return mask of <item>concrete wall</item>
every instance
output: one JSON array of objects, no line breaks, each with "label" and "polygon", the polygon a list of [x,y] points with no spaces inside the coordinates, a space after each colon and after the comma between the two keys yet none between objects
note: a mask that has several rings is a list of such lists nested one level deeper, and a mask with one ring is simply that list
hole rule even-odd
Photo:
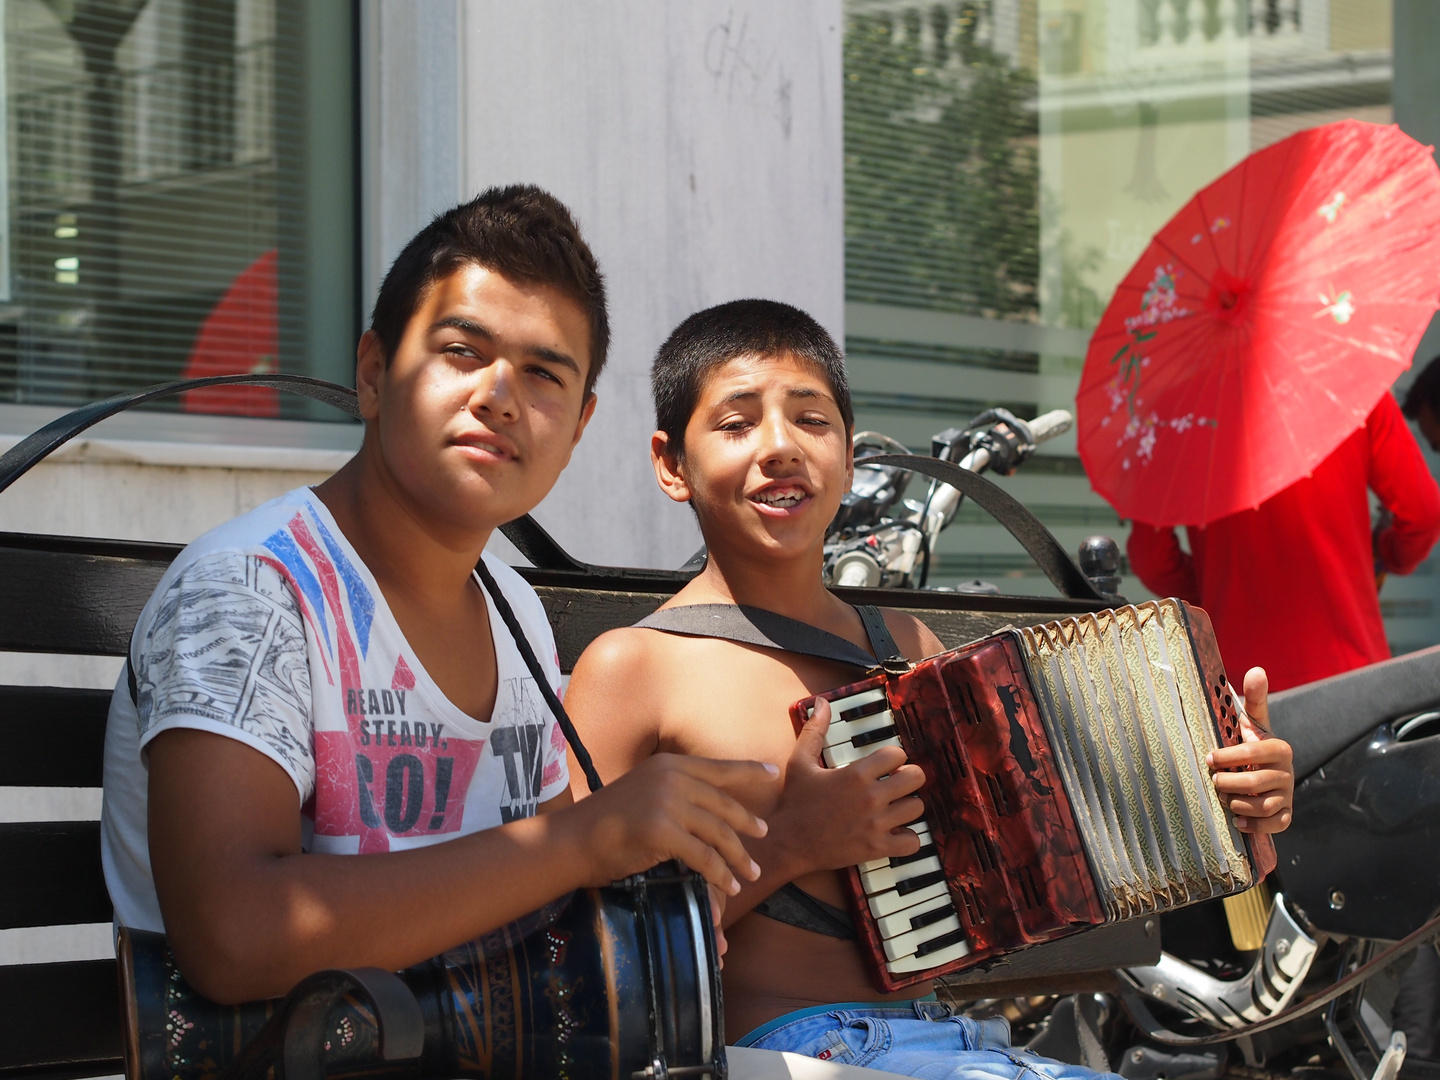
[{"label": "concrete wall", "polygon": [[712,303],[752,295],[788,300],[809,310],[839,337],[843,329],[843,188],[840,0],[793,0],[787,3],[643,0],[599,5],[570,0],[545,0],[519,5],[486,0],[428,0],[408,6],[373,2],[366,10],[366,45],[378,81],[366,134],[372,229],[365,277],[373,286],[404,241],[438,209],[491,185],[534,181],[555,193],[575,211],[608,279],[612,308],[613,346],[597,412],[574,461],[537,516],[578,558],[612,564],[678,566],[700,543],[691,516],[659,495],[649,468],[649,365],[664,336],[685,316]]},{"label": "concrete wall", "polygon": [[[318,482],[343,464],[360,444],[359,424],[127,412],[92,427],[38,465],[0,495],[0,530],[108,537],[181,543],[298,485]],[[0,453],[65,412],[55,407],[0,405]]]}]

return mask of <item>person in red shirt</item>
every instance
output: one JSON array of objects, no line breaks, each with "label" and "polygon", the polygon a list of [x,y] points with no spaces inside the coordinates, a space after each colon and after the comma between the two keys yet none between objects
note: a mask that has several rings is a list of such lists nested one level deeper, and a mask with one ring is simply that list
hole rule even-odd
[{"label": "person in red shirt", "polygon": [[[1440,534],[1440,492],[1394,398],[1386,392],[1362,426],[1308,475],[1255,508],[1226,516],[1202,528],[1187,527],[1190,553],[1183,551],[1174,529],[1135,522],[1127,550],[1131,567],[1148,590],[1196,603],[1210,614],[1231,680],[1237,682],[1252,665],[1266,668],[1272,693],[1389,658],[1376,583],[1376,565],[1388,573],[1408,574],[1427,556]],[[1392,519],[1373,537],[1367,489],[1374,491]]]}]

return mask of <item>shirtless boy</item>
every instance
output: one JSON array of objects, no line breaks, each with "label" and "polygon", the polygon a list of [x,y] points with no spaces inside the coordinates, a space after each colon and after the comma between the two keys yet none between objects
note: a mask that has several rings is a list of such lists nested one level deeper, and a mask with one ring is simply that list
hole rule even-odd
[{"label": "shirtless boy", "polygon": [[[792,701],[855,679],[856,669],[792,653],[645,628],[627,628],[599,637],[580,659],[568,688],[567,704],[604,778],[621,776],[661,752],[760,759],[784,768],[784,790],[751,807],[771,824],[766,838],[751,845],[764,871],[726,905],[729,945],[725,974],[727,1039],[740,1044],[795,1051],[905,1074],[971,1076],[975,1070],[1017,1072],[1003,1021],[930,1023],[949,1014],[920,986],[885,999],[873,989],[856,941],[801,928],[751,909],[791,881],[817,902],[801,906],[843,909],[847,903],[836,870],[872,859],[913,853],[920,841],[903,825],[921,816],[922,771],[897,748],[882,749],[842,770],[824,770],[818,758],[830,710],[822,704],[797,741],[787,712]],[[738,301],[699,313],[684,321],[661,348],[651,374],[658,421],[651,454],[660,486],[674,500],[692,505],[709,550],[706,568],[666,605],[738,604],[767,609],[830,632],[869,651],[859,613],[822,587],[823,537],[853,476],[852,415],[842,356],[829,335],[804,312],[770,301]],[[1272,832],[1288,826],[1293,786],[1289,745],[1251,730],[1242,745],[1215,753],[1215,769],[1257,764],[1257,772],[1218,772],[1214,780],[1245,831]],[[944,648],[927,627],[909,615],[886,610],[885,623],[903,655],[919,659]],[[1267,682],[1257,668],[1244,680],[1247,711],[1264,729]],[[1058,1075],[1094,1074],[1027,1056],[1025,1064]]]},{"label": "shirtless boy", "polygon": [[[778,788],[777,769],[763,764],[665,756],[575,807],[569,793],[564,740],[475,570],[494,528],[532,509],[550,491],[592,415],[609,336],[601,273],[565,207],[537,188],[494,189],[438,217],[405,248],[387,275],[357,354],[356,384],[366,429],[359,454],[325,483],[285,495],[199,538],[170,567],[140,618],[128,657],[135,690],[119,679],[107,729],[103,845],[106,876],[120,925],[166,932],[181,969],[197,990],[223,1003],[277,996],[319,968],[374,966],[395,971],[465,942],[583,885],[603,884],[678,856],[730,894],[758,872],[739,837],[761,835],[765,826],[726,791],[746,792],[753,801]],[[484,559],[558,688],[554,643],[539,600],[518,575],[488,554]]]}]

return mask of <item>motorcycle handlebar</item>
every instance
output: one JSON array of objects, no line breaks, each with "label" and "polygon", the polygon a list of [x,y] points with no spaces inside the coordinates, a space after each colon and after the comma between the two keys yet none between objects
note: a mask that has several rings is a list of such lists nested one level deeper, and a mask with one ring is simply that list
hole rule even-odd
[{"label": "motorcycle handlebar", "polygon": [[1073,417],[1068,411],[1057,409],[1041,415],[1027,422],[1036,445],[1069,431],[1073,425]]},{"label": "motorcycle handlebar", "polygon": [[866,587],[870,585],[870,575],[861,561],[856,560],[847,563],[841,567],[835,585],[843,587]]}]

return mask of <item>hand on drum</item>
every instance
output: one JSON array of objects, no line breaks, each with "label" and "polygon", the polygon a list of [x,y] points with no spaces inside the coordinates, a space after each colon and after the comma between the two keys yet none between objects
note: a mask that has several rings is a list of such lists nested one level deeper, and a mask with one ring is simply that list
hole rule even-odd
[{"label": "hand on drum", "polygon": [[919,840],[905,825],[923,816],[923,804],[915,794],[925,782],[922,768],[907,763],[903,749],[888,746],[844,767],[832,770],[824,765],[821,755],[831,718],[830,702],[816,697],[814,713],[800,733],[786,767],[784,790],[771,818],[784,823],[776,832],[800,867],[810,870],[840,869],[879,858],[912,854],[919,849]]},{"label": "hand on drum", "polygon": [[1263,668],[1249,669],[1244,678],[1244,706],[1241,719],[1242,741],[1234,746],[1220,748],[1207,755],[1216,788],[1235,820],[1235,827],[1243,832],[1260,834],[1281,832],[1290,826],[1293,811],[1294,777],[1291,744],[1270,734],[1268,711],[1268,679]]},{"label": "hand on drum", "polygon": [[746,793],[752,800],[759,790],[778,783],[779,770],[773,765],[750,761],[724,761],[661,753],[648,758],[637,767],[566,810],[581,827],[581,852],[591,865],[590,884],[607,884],[674,858],[700,873],[720,893],[732,895],[740,891],[740,878],[754,881],[761,871],[742,844],[741,836],[762,837],[767,833],[767,823],[748,811],[730,792]]}]

